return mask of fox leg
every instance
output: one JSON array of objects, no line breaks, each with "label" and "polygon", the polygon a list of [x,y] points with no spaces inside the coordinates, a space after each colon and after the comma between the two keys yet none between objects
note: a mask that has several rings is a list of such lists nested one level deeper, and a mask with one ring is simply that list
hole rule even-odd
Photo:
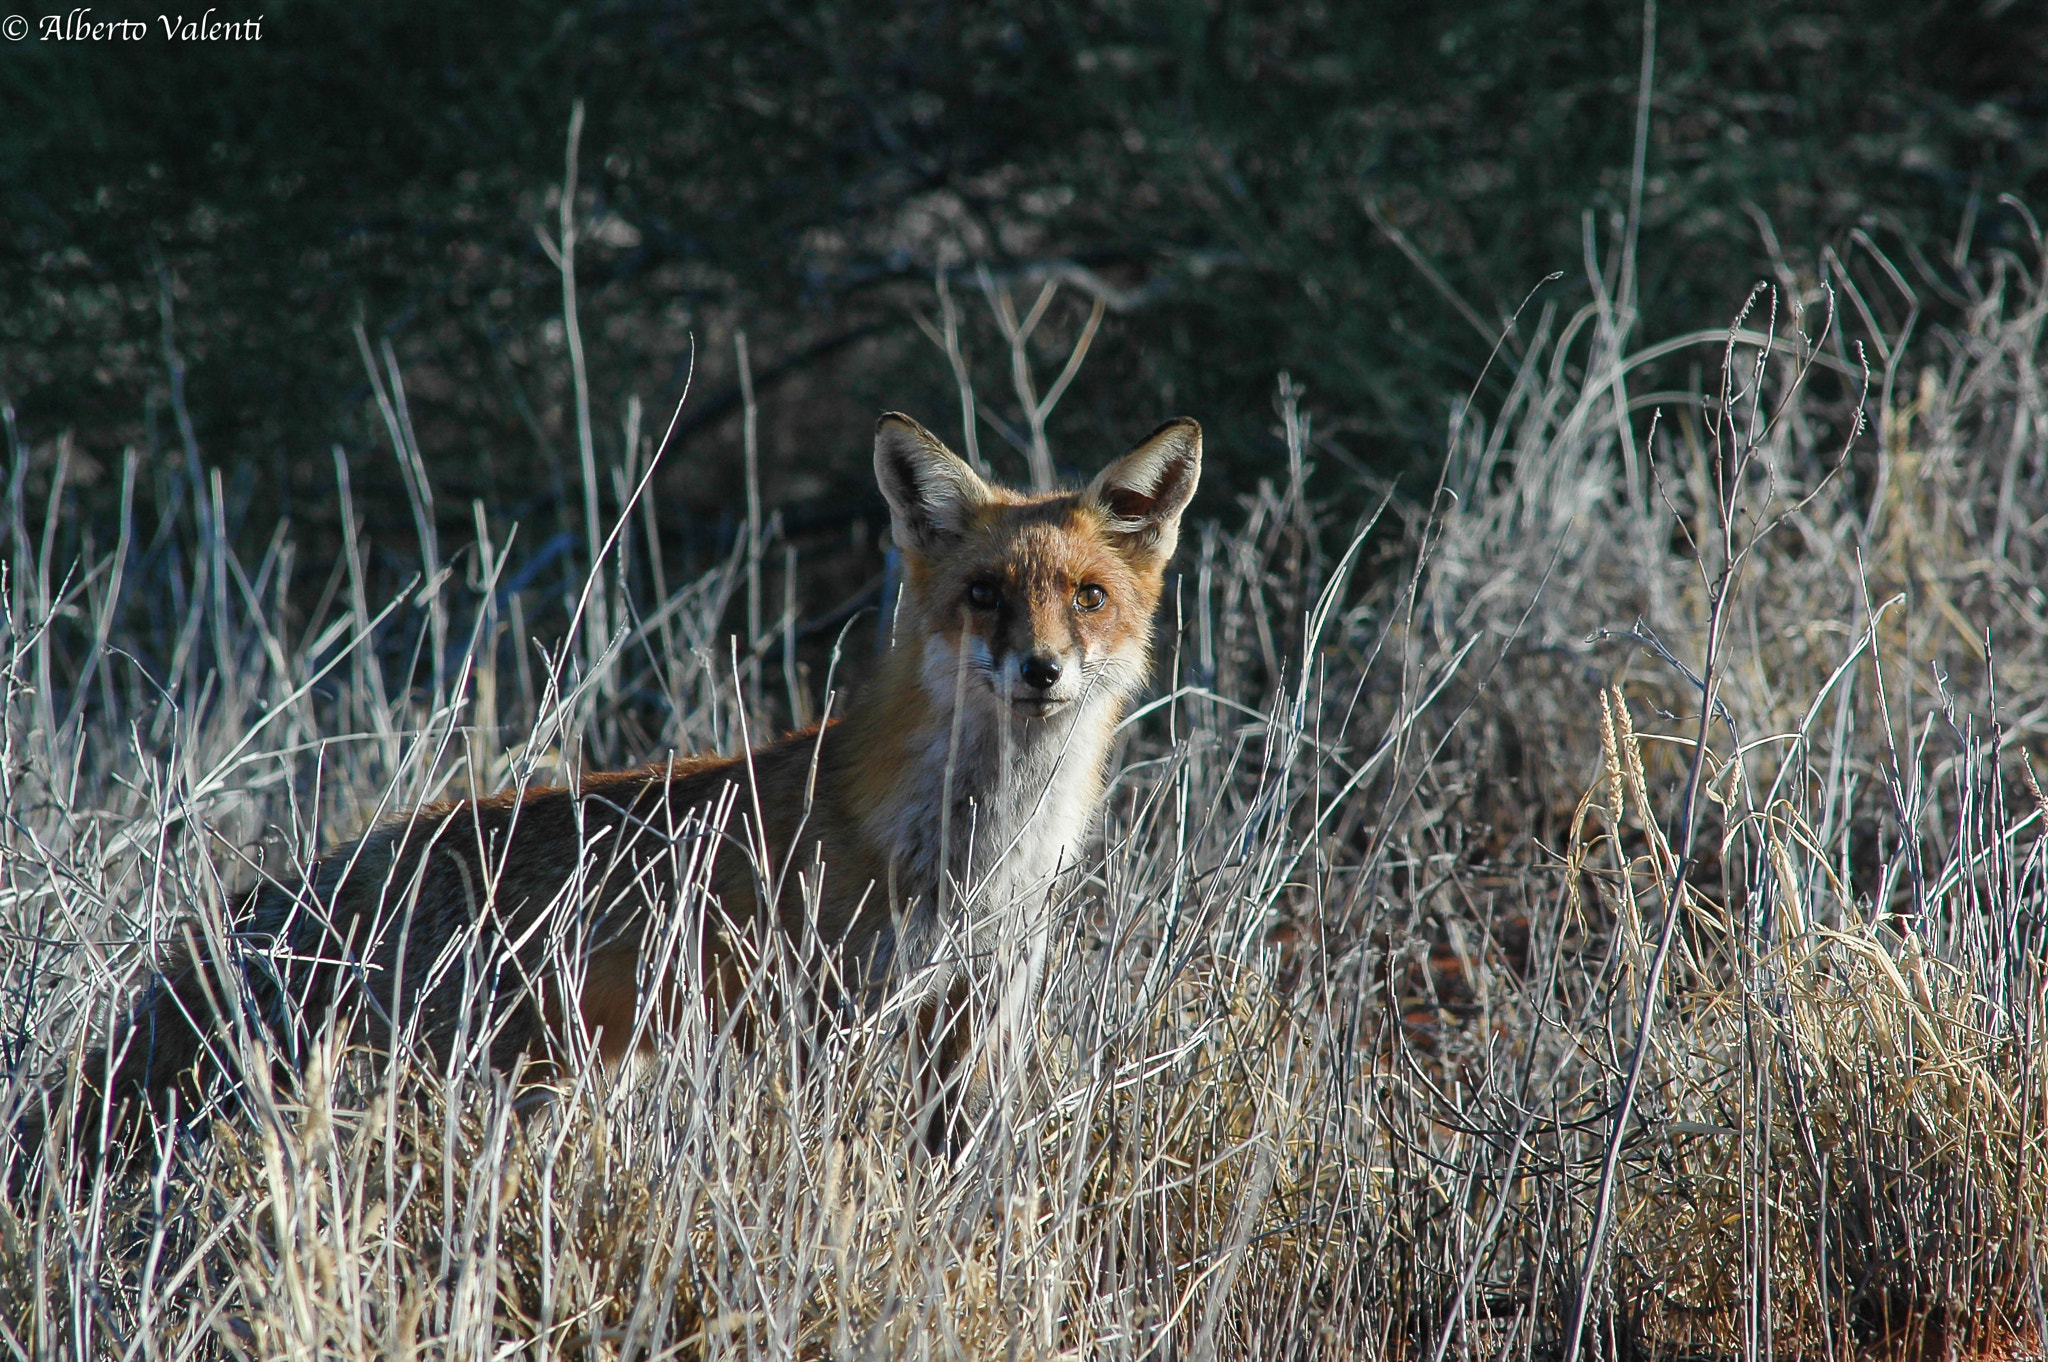
[{"label": "fox leg", "polygon": [[[576,1010],[598,1056],[608,1067],[615,1067],[629,1057],[640,1006],[639,951],[634,943],[622,943],[594,953],[586,960]],[[559,1035],[560,1022],[549,1026],[551,1049],[563,1049]]]},{"label": "fox leg", "polygon": [[971,1077],[974,1031],[971,1015],[971,992],[965,979],[957,979],[942,998],[926,1003],[917,1013],[912,1037],[913,1089],[918,1099],[917,1118],[924,1143],[929,1152],[950,1157],[957,1154],[968,1138],[970,1118],[965,1103]]},{"label": "fox leg", "polygon": [[[614,1069],[635,1054],[651,1054],[661,1046],[663,1036],[683,1024],[691,1009],[699,1011],[714,1030],[730,1022],[742,1049],[758,1042],[754,1011],[769,1004],[745,1002],[750,977],[740,953],[711,944],[686,947],[697,959],[656,961],[643,966],[641,943],[623,940],[592,953],[583,963],[573,1007],[600,1061]],[[549,1008],[543,1043],[561,1059],[568,1058],[560,1027],[571,1009],[556,1002]],[[566,981],[556,980],[556,991],[567,995]]]}]

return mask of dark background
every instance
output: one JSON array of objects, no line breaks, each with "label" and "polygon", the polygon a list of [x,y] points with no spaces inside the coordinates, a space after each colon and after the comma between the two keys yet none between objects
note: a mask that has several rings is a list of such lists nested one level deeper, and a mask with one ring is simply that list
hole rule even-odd
[{"label": "dark background", "polygon": [[[695,386],[656,492],[675,554],[701,561],[729,537],[741,501],[732,331],[744,326],[760,387],[765,495],[801,534],[834,536],[877,509],[866,453],[875,412],[906,408],[955,441],[960,417],[947,364],[912,318],[936,315],[933,270],[949,264],[983,398],[1014,422],[1006,361],[971,268],[983,261],[1028,304],[1047,265],[1081,265],[1112,304],[1087,364],[1051,421],[1056,456],[1089,469],[1170,414],[1194,414],[1209,432],[1211,510],[1276,463],[1272,397],[1280,370],[1305,387],[1334,493],[1433,466],[1452,404],[1475,383],[1501,321],[1546,273],[1566,273],[1537,296],[1568,314],[1589,300],[1588,249],[1610,270],[1628,206],[1644,10],[1603,0],[1352,3],[825,4],[658,0],[582,5],[249,2],[213,17],[262,20],[261,42],[10,43],[0,47],[0,383],[27,455],[16,486],[33,498],[69,437],[67,505],[88,522],[110,515],[123,449],[142,451],[139,509],[160,511],[209,468],[222,470],[230,534],[264,540],[284,512],[304,545],[337,541],[333,445],[347,451],[371,542],[398,572],[414,549],[404,490],[352,330],[393,347],[447,533],[468,538],[473,497],[535,544],[580,524],[581,492],[558,279],[535,230],[554,231],[570,105],[583,99],[581,309],[601,463],[619,463],[624,401],[638,393],[658,432],[697,344]],[[2032,3],[1765,0],[1740,6],[1665,4],[1659,18],[1640,245],[1641,340],[1727,323],[1757,278],[1817,279],[1825,251],[1865,237],[1897,264],[1934,322],[1959,240],[1979,255],[2028,231],[2001,193],[2048,209],[2048,18]],[[1069,285],[1046,314],[1040,384],[1055,371],[1088,312],[1088,292]],[[998,474],[1021,480],[1024,463],[989,429],[981,441]],[[196,459],[180,435],[173,378],[180,370]],[[1904,313],[1899,293],[1872,283],[1877,306]],[[96,5],[96,21],[157,14]]]}]

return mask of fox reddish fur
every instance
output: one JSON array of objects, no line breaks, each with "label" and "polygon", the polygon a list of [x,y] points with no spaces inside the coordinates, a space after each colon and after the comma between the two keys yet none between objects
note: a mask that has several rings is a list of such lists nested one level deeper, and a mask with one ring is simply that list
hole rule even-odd
[{"label": "fox reddish fur", "polygon": [[[841,998],[867,1002],[892,989],[912,996],[942,1094],[933,1106],[946,1121],[971,1086],[970,1037],[1016,1037],[1043,970],[1055,877],[1075,863],[1100,804],[1113,731],[1144,678],[1162,579],[1200,469],[1200,428],[1190,419],[1171,421],[1077,492],[1030,495],[989,485],[913,420],[891,413],[877,423],[874,463],[904,567],[893,649],[841,719],[735,757],[700,757],[413,810],[319,860],[301,883],[266,882],[239,901],[232,942],[194,936],[80,1071],[74,1131],[89,1149],[178,1090],[183,1108],[217,1077],[231,1078],[234,1030],[266,1028],[289,1048],[341,1010],[375,1044],[418,1043],[445,1057],[465,1031],[486,1036],[494,1065],[563,1058],[563,1023],[573,1009],[607,1061],[646,1041],[648,1004],[674,1005],[692,980],[718,1009],[747,985],[745,933],[770,923],[793,935],[817,933]],[[683,937],[700,956],[696,971],[642,955],[677,912],[704,915]]]}]

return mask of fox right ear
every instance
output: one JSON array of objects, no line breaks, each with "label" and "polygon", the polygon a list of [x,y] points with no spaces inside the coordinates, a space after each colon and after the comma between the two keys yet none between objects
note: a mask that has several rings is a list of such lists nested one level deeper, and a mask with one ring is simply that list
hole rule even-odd
[{"label": "fox right ear", "polygon": [[929,555],[965,534],[975,511],[988,501],[991,491],[974,470],[910,417],[891,412],[877,421],[874,458],[877,481],[891,509],[892,534],[900,550]]},{"label": "fox right ear", "polygon": [[1106,512],[1108,528],[1122,537],[1130,552],[1162,562],[1175,552],[1181,516],[1193,495],[1201,469],[1202,441],[1200,427],[1193,419],[1182,417],[1164,423],[1136,448],[1102,471],[1087,488],[1083,496]]}]

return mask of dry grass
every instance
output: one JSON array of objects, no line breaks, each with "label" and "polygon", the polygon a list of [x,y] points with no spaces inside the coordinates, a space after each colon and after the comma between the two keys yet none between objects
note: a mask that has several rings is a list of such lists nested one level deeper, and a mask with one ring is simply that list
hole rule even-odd
[{"label": "dry grass", "polygon": [[[2048,485],[2043,257],[1974,266],[1965,322],[1917,352],[1884,335],[1870,389],[1821,288],[1761,298],[1736,332],[1693,336],[1708,392],[1635,394],[1625,308],[1535,318],[1505,355],[1512,396],[1453,422],[1444,496],[1366,529],[1332,521],[1317,494],[1344,460],[1281,390],[1290,473],[1190,539],[1152,703],[1131,727],[1094,866],[1072,893],[1029,1072],[957,1163],[912,1154],[901,1036],[882,1020],[749,1048],[687,1022],[629,1073],[581,1072],[542,1104],[476,1062],[383,1064],[312,1035],[302,1079],[264,1082],[266,1035],[234,1035],[253,1089],[147,1168],[113,1177],[61,1169],[0,1213],[0,1345],[19,1357],[709,1356],[1550,1357],[1563,1354],[1585,1280],[1585,1352],[1758,1358],[2013,1352],[2042,1332],[2048,811],[2027,764],[2048,723],[2048,604],[2037,587]],[[509,535],[478,511],[476,546],[444,553],[415,460],[425,582],[386,606],[369,599],[360,543],[312,618],[292,623],[290,533],[247,562],[224,541],[221,484],[186,480],[162,523],[76,528],[60,519],[65,451],[14,446],[8,503],[0,895],[8,1111],[39,1102],[190,914],[217,930],[226,889],[295,868],[379,812],[568,765],[724,746],[824,697],[781,657],[758,550],[677,591],[653,590],[654,522],[630,510],[586,589],[561,603],[580,631],[539,657],[522,640],[536,594],[500,591]],[[591,508],[627,504],[645,461],[606,471],[585,435]],[[399,373],[367,351],[402,459],[409,449]],[[740,614],[767,621],[731,652],[723,633]]]}]

